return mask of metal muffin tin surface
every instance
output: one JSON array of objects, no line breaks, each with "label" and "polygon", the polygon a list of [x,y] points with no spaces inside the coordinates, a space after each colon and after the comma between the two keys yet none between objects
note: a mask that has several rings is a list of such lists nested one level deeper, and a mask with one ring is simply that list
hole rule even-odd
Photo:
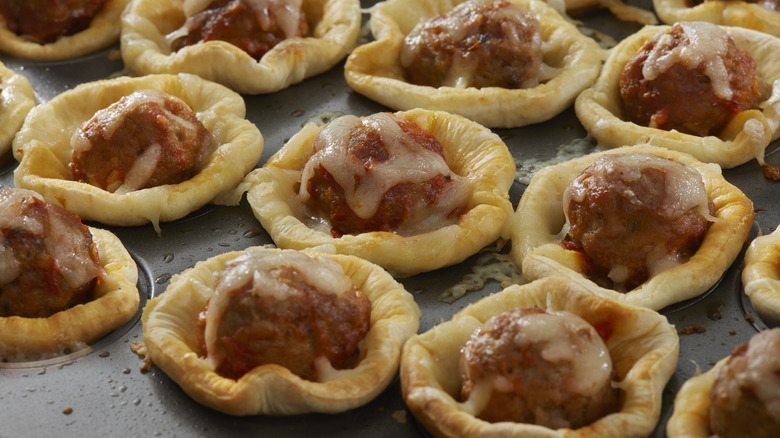
[{"label": "metal muffin tin surface", "polygon": [[[336,415],[315,414],[289,417],[250,416],[232,417],[202,406],[190,398],[163,372],[154,366],[144,373],[142,358],[132,350],[134,344],[143,340],[140,310],[133,319],[87,349],[45,361],[0,364],[0,436],[36,437],[51,436],[302,436],[343,437],[347,436],[402,437],[428,436],[405,407],[398,378],[376,399],[364,406]],[[244,201],[236,207],[207,206],[182,219],[162,224],[159,236],[151,225],[135,227],[106,227],[93,222],[88,224],[115,232],[138,264],[141,307],[151,298],[163,293],[173,276],[198,262],[225,252],[273,243]],[[743,251],[714,288],[698,298],[660,310],[677,329],[698,328],[690,334],[680,334],[680,360],[664,392],[662,415],[652,437],[663,437],[676,392],[689,377],[707,369],[766,326],[743,294],[741,277]],[[247,118],[258,126],[264,138],[264,150],[258,168],[310,119],[327,119],[340,114],[368,115],[388,109],[350,90],[344,81],[343,62],[329,71],[274,94],[246,96]],[[37,62],[0,56],[6,66],[28,77],[42,103],[79,84],[122,74],[124,66],[118,55],[118,46],[83,58],[58,62]],[[458,265],[399,280],[414,297],[422,310],[420,334],[477,300],[501,289],[499,282],[489,279],[484,286],[449,304],[439,297],[477,269],[489,255],[478,254]],[[564,146],[588,138],[571,107],[550,121],[522,128],[496,130],[508,146],[519,166],[525,168],[554,159]],[[777,184],[766,179],[756,160],[723,172],[727,180],[741,189],[755,203],[755,220],[749,240],[772,231],[780,222],[780,194]],[[639,24],[619,21],[604,9],[575,17],[587,27],[620,39],[641,28]],[[0,164],[0,187],[12,187],[16,162],[7,156]],[[515,208],[526,186],[516,181],[509,195]],[[766,151],[768,161],[780,164],[774,155],[780,147],[777,140]],[[650,10],[647,0],[638,5]],[[364,8],[376,2],[363,1]]]}]

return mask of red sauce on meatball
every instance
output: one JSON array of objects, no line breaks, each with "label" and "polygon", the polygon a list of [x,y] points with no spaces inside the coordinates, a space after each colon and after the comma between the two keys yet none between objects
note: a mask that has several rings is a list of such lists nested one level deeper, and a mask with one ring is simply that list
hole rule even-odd
[{"label": "red sauce on meatball", "polygon": [[100,267],[98,253],[90,232],[77,216],[57,206],[45,202],[26,190],[5,189],[0,191],[0,272],[0,317],[15,316],[34,318],[43,318],[90,300],[93,288],[99,280]]},{"label": "red sauce on meatball", "polygon": [[96,113],[94,117],[83,124],[76,133],[72,142],[74,149],[70,166],[74,179],[113,192],[124,185],[128,191],[168,184],[176,184],[189,179],[196,175],[207,163],[216,145],[212,135],[197,118],[194,112],[180,99],[156,90],[141,90],[124,97],[116,103]]},{"label": "red sauce on meatball", "polygon": [[662,32],[646,43],[626,65],[620,79],[620,91],[626,119],[638,124],[665,130],[676,130],[680,132],[699,136],[718,135],[736,113],[755,107],[759,93],[755,61],[750,54],[738,48],[732,38],[715,24],[698,23],[677,23],[666,32]]},{"label": "red sauce on meatball", "polygon": [[[309,31],[305,15],[299,7],[296,18],[288,18],[290,13],[284,0],[274,0],[267,2],[253,2],[245,0],[217,0],[209,4],[207,8],[189,18],[185,24],[186,35],[173,39],[171,46],[175,52],[184,47],[206,41],[225,41],[240,48],[254,58],[259,59],[267,52],[283,40],[295,36],[306,36]],[[293,32],[285,27],[286,22],[295,19]]]},{"label": "red sauce on meatball", "polygon": [[100,11],[108,0],[5,0],[0,3],[0,13],[5,18],[7,29],[35,43],[45,44],[54,42],[61,37],[75,34],[89,27],[92,20]]},{"label": "red sauce on meatball", "polygon": [[530,88],[536,86],[542,61],[540,29],[540,22],[524,7],[505,0],[472,0],[460,4],[448,12],[419,24],[405,37],[401,52],[401,64],[405,69],[410,82],[418,85],[433,86],[476,87]]}]

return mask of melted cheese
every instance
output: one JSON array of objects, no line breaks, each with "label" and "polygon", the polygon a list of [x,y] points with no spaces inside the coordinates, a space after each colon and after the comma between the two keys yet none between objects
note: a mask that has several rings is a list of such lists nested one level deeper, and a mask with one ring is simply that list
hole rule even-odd
[{"label": "melted cheese", "polygon": [[723,61],[727,54],[727,43],[730,38],[728,34],[717,25],[704,22],[681,22],[674,25],[682,28],[684,41],[675,46],[669,32],[662,33],[655,37],[656,44],[648,55],[643,67],[642,72],[645,79],[652,80],[668,70],[674,64],[682,64],[686,69],[692,70],[703,64],[705,75],[710,79],[714,93],[717,97],[728,100],[734,95],[729,82],[728,72]]},{"label": "melted cheese", "polygon": [[227,309],[232,295],[250,283],[253,296],[279,300],[283,300],[289,296],[299,294],[299,290],[290,287],[286,282],[280,281],[279,276],[280,269],[293,269],[303,276],[305,283],[314,287],[321,293],[340,295],[352,289],[352,283],[339,264],[325,257],[312,258],[300,252],[292,251],[276,252],[256,248],[248,250],[225,264],[220,272],[206,312],[205,340],[208,360],[216,368],[222,359],[216,347],[218,328],[223,315]]}]

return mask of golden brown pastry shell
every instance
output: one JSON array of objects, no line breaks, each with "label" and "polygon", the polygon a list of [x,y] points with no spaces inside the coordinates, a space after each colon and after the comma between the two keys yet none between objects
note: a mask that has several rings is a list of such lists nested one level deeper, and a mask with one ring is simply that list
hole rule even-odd
[{"label": "golden brown pastry shell", "polygon": [[734,40],[738,46],[749,53],[756,61],[760,95],[757,108],[737,114],[718,136],[703,137],[642,126],[625,120],[619,89],[620,77],[626,64],[642,46],[656,34],[669,28],[669,26],[646,26],[637,32],[627,37],[611,50],[599,77],[594,84],[579,95],[575,102],[575,110],[578,118],[589,134],[597,140],[602,147],[610,148],[645,143],[687,153],[704,162],[718,164],[724,168],[731,168],[755,158],[762,162],[765,149],[769,143],[780,136],[780,58],[776,56],[780,49],[780,39],[760,32],[742,28],[721,26]]},{"label": "golden brown pastry shell", "polygon": [[759,31],[780,37],[780,13],[769,10],[757,4],[743,1],[707,1],[693,7],[688,7],[685,0],[653,0],[653,6],[659,18],[663,23],[670,24],[681,21],[704,21],[720,25],[741,27]]},{"label": "golden brown pastry shell", "polygon": [[[614,437],[647,436],[654,430],[660,414],[663,389],[676,368],[679,352],[677,333],[664,317],[649,309],[631,306],[608,299],[565,277],[550,277],[522,285],[515,285],[472,304],[456,314],[452,319],[408,340],[403,349],[401,365],[401,380],[403,395],[407,405],[421,423],[436,437],[504,437],[508,436],[539,437]],[[615,329],[606,343],[619,380],[623,398],[620,411],[606,416],[587,426],[575,430],[567,429],[555,430],[536,425],[508,422],[491,423],[479,419],[466,411],[458,399],[461,383],[461,374],[459,369],[460,351],[473,332],[491,317],[510,309],[537,306],[543,309],[572,312],[592,324],[610,321]]]},{"label": "golden brown pastry shell", "polygon": [[345,68],[345,79],[351,88],[377,102],[396,110],[422,108],[460,114],[490,128],[518,127],[545,121],[555,116],[571,105],[579,92],[591,85],[597,76],[606,53],[593,39],[585,36],[543,0],[512,0],[513,3],[527,7],[540,22],[543,45],[543,62],[556,70],[554,76],[536,87],[527,89],[508,89],[497,87],[478,88],[431,87],[414,85],[406,81],[403,68],[400,64],[399,55],[404,38],[418,22],[448,11],[463,1],[436,0],[423,2],[412,0],[391,0],[381,3],[372,9],[370,22],[375,41],[358,47],[348,56]]},{"label": "golden brown pastry shell", "polygon": [[[355,286],[368,297],[372,304],[370,329],[360,346],[361,360],[355,368],[338,371],[335,379],[322,382],[304,380],[282,366],[270,364],[257,367],[236,381],[219,376],[206,360],[199,357],[195,331],[196,320],[212,293],[217,275],[223,264],[243,252],[230,252],[203,261],[173,278],[166,292],[149,302],[142,316],[144,341],[151,359],[199,403],[231,415],[289,415],[318,412],[323,413],[336,413],[363,405],[378,395],[394,378],[398,369],[401,347],[408,337],[418,331],[420,311],[412,296],[388,274],[379,267],[357,257],[305,251],[307,255],[327,257],[340,264]],[[269,251],[283,251],[276,249],[265,249]]]},{"label": "golden brown pastry shell", "polygon": [[128,321],[137,313],[140,299],[137,287],[138,271],[136,264],[119,239],[112,232],[89,227],[99,255],[100,264],[104,270],[100,284],[95,287],[92,300],[56,313],[46,318],[0,317],[0,357],[10,361],[20,360],[25,361],[41,359],[63,354],[69,350],[75,350],[99,339]]},{"label": "golden brown pastry shell", "polygon": [[37,103],[34,90],[26,77],[13,71],[0,62],[0,163],[4,163],[6,154],[11,150],[11,145],[15,135],[22,126],[27,114]]},{"label": "golden brown pastry shell", "polygon": [[[151,223],[157,228],[159,223],[178,219],[210,202],[226,204],[237,203],[235,199],[226,196],[258,162],[263,148],[263,138],[256,126],[245,118],[245,105],[241,96],[225,87],[192,75],[152,75],[135,78],[125,77],[86,83],[59,95],[31,111],[13,143],[13,154],[21,162],[13,175],[16,187],[31,189],[41,194],[46,201],[62,206],[86,220],[92,220],[111,225],[127,226]],[[181,183],[131,191],[123,194],[109,192],[85,183],[73,181],[68,167],[72,154],[71,137],[81,124],[92,117],[95,112],[108,106],[124,96],[141,89],[157,89],[182,99],[196,114],[198,118],[213,135],[218,146],[207,165],[195,177]]]},{"label": "golden brown pastry shell", "polygon": [[780,227],[770,234],[757,237],[752,241],[745,252],[742,279],[744,290],[755,310],[763,317],[775,323],[780,322]]},{"label": "golden brown pastry shell", "polygon": [[138,0],[131,3],[122,19],[121,54],[129,70],[138,75],[165,73],[191,73],[225,85],[241,94],[255,94],[275,92],[315,75],[327,71],[344,58],[354,48],[362,23],[359,0],[304,0],[302,6],[308,21],[312,36],[290,38],[275,46],[258,61],[236,46],[222,41],[211,41],[186,47],[174,53],[164,38],[167,34],[181,27],[185,20],[183,9],[184,0]]},{"label": "golden brown pastry shell", "polygon": [[453,172],[467,179],[472,191],[467,211],[457,223],[426,233],[410,236],[403,236],[389,232],[370,232],[333,238],[330,233],[309,228],[298,216],[301,206],[297,193],[300,175],[312,150],[314,140],[321,127],[310,123],[289,140],[283,148],[271,157],[265,165],[247,175],[239,190],[247,190],[247,198],[255,215],[277,245],[282,248],[299,249],[321,246],[332,248],[338,253],[355,255],[382,266],[396,276],[407,276],[459,263],[501,237],[508,237],[506,224],[512,213],[508,192],[514,180],[515,168],[514,160],[503,141],[489,130],[460,116],[442,112],[417,109],[396,113],[399,117],[413,121],[436,137],[443,146],[445,159]]},{"label": "golden brown pastry shell", "polygon": [[[739,254],[753,224],[753,204],[739,189],[726,181],[717,165],[703,163],[686,154],[650,145],[637,145],[597,152],[542,169],[532,179],[521,199],[512,222],[512,259],[521,267],[524,278],[531,280],[554,275],[564,275],[622,303],[647,307],[656,310],[700,295],[715,285]],[[565,223],[563,193],[570,182],[584,169],[602,155],[614,153],[651,153],[661,157],[677,160],[694,168],[701,174],[708,198],[714,206],[713,215],[718,220],[711,223],[697,252],[687,262],[653,276],[640,286],[626,293],[599,287],[582,274],[581,253],[563,248],[558,236]]]},{"label": "golden brown pastry shell", "polygon": [[717,375],[718,369],[727,362],[728,357],[717,362],[711,369],[706,372],[693,377],[686,381],[681,387],[675,396],[673,412],[666,425],[667,438],[708,438],[714,436],[710,428],[710,394]]}]

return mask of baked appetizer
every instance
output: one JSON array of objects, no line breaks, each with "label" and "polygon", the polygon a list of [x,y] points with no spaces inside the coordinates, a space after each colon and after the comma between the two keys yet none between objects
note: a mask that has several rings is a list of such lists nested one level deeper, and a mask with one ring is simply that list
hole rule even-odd
[{"label": "baked appetizer", "polygon": [[6,0],[0,3],[0,52],[16,57],[40,60],[60,60],[83,56],[110,46],[119,40],[120,32],[120,15],[130,0],[75,0],[61,1],[39,0]]},{"label": "baked appetizer", "polygon": [[234,203],[219,196],[231,191],[256,164],[262,152],[263,140],[256,126],[244,118],[245,106],[241,96],[222,86],[191,75],[153,75],[137,78],[124,78],[87,83],[65,92],[32,110],[14,141],[13,151],[20,163],[15,173],[15,186],[40,192],[46,200],[60,205],[86,219],[113,225],[138,225],[150,222],[159,230],[159,223],[178,219],[210,202]]},{"label": "baked appetizer", "polygon": [[488,127],[517,127],[548,120],[570,106],[579,92],[591,85],[597,76],[606,53],[590,38],[586,37],[545,2],[534,0],[474,0],[453,2],[441,0],[422,2],[411,0],[391,0],[378,4],[371,12],[371,26],[375,41],[356,48],[348,57],[345,67],[346,81],[352,89],[380,103],[396,110],[422,108],[459,114]]},{"label": "baked appetizer", "polygon": [[760,31],[780,38],[780,3],[776,0],[653,0],[654,9],[662,23],[671,24],[682,21],[703,21],[725,26],[741,27]]},{"label": "baked appetizer", "polygon": [[574,104],[577,116],[589,133],[607,148],[643,143],[647,143],[687,153],[704,162],[718,164],[724,168],[731,168],[756,158],[762,163],[766,146],[780,135],[780,62],[774,54],[780,49],[780,39],[752,30],[719,26],[703,22],[686,22],[668,26],[648,26],[625,39],[612,50],[599,78],[593,86],[580,94]]},{"label": "baked appetizer", "polygon": [[700,295],[716,284],[740,252],[753,224],[753,204],[743,193],[724,179],[718,166],[702,163],[687,154],[648,145],[638,145],[595,153],[545,168],[535,175],[520,200],[512,225],[512,256],[527,280],[554,275],[564,275],[595,288],[616,301],[657,309]]},{"label": "baked appetizer", "polygon": [[675,397],[673,413],[668,422],[666,430],[668,438],[703,438],[716,436],[721,438],[746,437],[768,438],[776,436],[780,422],[780,415],[777,411],[779,393],[776,388],[780,383],[780,329],[775,328],[756,333],[749,341],[734,348],[730,356],[718,362],[712,369],[685,382]]},{"label": "baked appetizer", "polygon": [[775,323],[780,322],[780,231],[776,230],[770,234],[755,238],[750,244],[746,251],[744,258],[744,266],[742,274],[742,279],[744,290],[755,310],[763,317]]},{"label": "baked appetizer", "polygon": [[0,314],[0,361],[31,361],[68,353],[99,339],[126,322],[137,312],[140,299],[136,285],[138,273],[136,265],[119,240],[110,232],[85,226],[77,216],[57,206],[44,202],[36,193],[22,189],[0,189]]},{"label": "baked appetizer", "polygon": [[356,43],[361,24],[360,4],[358,0],[139,0],[131,3],[122,18],[121,53],[124,61],[129,70],[138,75],[158,73],[191,73],[222,84],[242,94],[254,94],[275,92],[330,69],[350,52]]},{"label": "baked appetizer", "polygon": [[11,150],[11,146],[14,136],[21,127],[27,114],[37,103],[34,91],[30,83],[26,77],[13,71],[0,62],[0,163],[5,162],[5,156]]},{"label": "baked appetizer", "polygon": [[357,257],[257,247],[213,257],[174,277],[165,293],[150,301],[142,316],[144,341],[151,359],[197,401],[211,408],[233,415],[290,415],[314,412],[331,413],[340,412],[363,405],[378,395],[394,378],[398,369],[401,345],[418,330],[420,311],[411,294],[379,267]]},{"label": "baked appetizer", "polygon": [[679,352],[678,338],[674,328],[657,312],[607,299],[564,277],[550,277],[522,285],[515,285],[468,306],[450,320],[409,339],[403,348],[400,373],[403,396],[409,409],[428,431],[438,437],[544,436],[549,437],[606,437],[649,436],[659,419],[663,389],[676,368]]},{"label": "baked appetizer", "polygon": [[255,215],[277,245],[282,248],[300,249],[327,245],[339,253],[356,255],[378,264],[398,276],[407,276],[460,262],[505,234],[505,225],[512,212],[508,191],[514,179],[515,163],[505,144],[491,131],[460,116],[424,110],[413,110],[408,112],[379,113],[366,117],[342,116],[322,127],[309,123],[264,165],[247,176],[238,191],[245,191]]},{"label": "baked appetizer", "polygon": [[[657,24],[658,20],[652,11],[636,6],[630,5],[620,0],[562,0],[565,5],[564,11],[569,15],[574,16],[597,9],[606,8],[619,20],[635,22],[642,24]],[[548,2],[553,6],[556,0]]]}]

